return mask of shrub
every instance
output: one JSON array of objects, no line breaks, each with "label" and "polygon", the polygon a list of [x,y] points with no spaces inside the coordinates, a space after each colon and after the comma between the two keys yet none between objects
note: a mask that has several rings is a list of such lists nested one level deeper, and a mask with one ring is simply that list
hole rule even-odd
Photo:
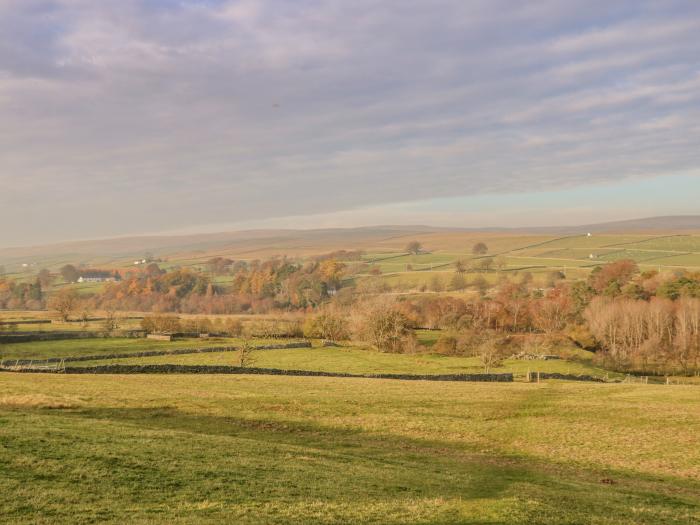
[{"label": "shrub", "polygon": [[173,316],[153,315],[151,316],[147,316],[142,319],[141,324],[142,329],[149,333],[170,333],[179,332],[181,329],[180,323],[178,318]]},{"label": "shrub", "polygon": [[451,335],[441,335],[438,339],[433,347],[434,351],[437,353],[445,355],[453,355],[457,354],[458,344],[457,338]]}]

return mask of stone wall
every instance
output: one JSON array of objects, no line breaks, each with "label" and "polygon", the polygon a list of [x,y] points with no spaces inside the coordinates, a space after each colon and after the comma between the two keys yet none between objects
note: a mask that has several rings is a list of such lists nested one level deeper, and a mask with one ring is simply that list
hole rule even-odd
[{"label": "stone wall", "polygon": [[145,336],[145,332],[141,330],[120,330],[111,333],[90,331],[34,331],[12,332],[0,332],[0,343],[20,343],[42,341],[49,341],[79,339],[118,337],[136,338]]},{"label": "stone wall", "polygon": [[529,372],[526,380],[530,382],[537,382],[539,377],[540,380],[549,379],[555,379],[579,381],[602,382],[606,382],[606,380],[602,378],[589,375],[582,375],[566,374],[556,373],[534,372]]},{"label": "stone wall", "polygon": [[231,366],[183,365],[164,364],[160,365],[144,365],[115,364],[89,367],[67,367],[61,370],[49,369],[32,370],[26,369],[17,372],[63,373],[70,374],[240,374],[329,377],[411,380],[434,381],[507,382],[513,382],[513,375],[509,373],[501,374],[453,374],[431,375],[395,374],[355,374],[332,372],[262,368],[246,368]]},{"label": "stone wall", "polygon": [[[51,358],[43,360],[20,360],[12,359],[0,361],[0,366],[23,365],[43,363],[58,363],[62,361],[65,363],[130,358],[137,358],[170,355],[179,355],[201,353],[234,352],[239,350],[239,347],[233,346],[226,346],[224,347],[186,348],[167,350],[156,350],[139,352],[104,354],[99,354],[83,356],[74,356]],[[252,347],[254,351],[261,350],[287,349],[298,348],[311,348],[311,343],[307,341],[272,345],[267,345]]]}]

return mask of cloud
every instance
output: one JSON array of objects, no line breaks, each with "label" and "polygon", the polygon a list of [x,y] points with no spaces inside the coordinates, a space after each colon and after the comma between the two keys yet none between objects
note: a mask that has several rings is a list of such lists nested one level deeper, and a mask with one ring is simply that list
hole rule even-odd
[{"label": "cloud", "polygon": [[647,2],[559,1],[517,4],[505,1],[303,1],[124,0],[116,3],[85,0],[4,0],[0,4],[0,222],[15,225],[0,243],[14,244],[60,238],[116,234],[324,213],[450,196],[562,188],[675,173],[699,165],[700,43],[697,38],[700,4],[692,1]]}]

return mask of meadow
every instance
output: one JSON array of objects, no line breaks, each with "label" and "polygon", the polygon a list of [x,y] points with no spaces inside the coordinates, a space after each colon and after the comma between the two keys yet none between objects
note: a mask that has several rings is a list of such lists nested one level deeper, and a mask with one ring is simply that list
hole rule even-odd
[{"label": "meadow", "polygon": [[[53,341],[39,341],[28,343],[9,343],[0,345],[0,358],[7,360],[16,359],[34,359],[39,360],[51,358],[86,356],[105,354],[126,353],[134,353],[157,350],[170,350],[186,348],[220,347],[225,346],[237,346],[243,343],[243,339],[226,337],[205,339],[193,338],[178,339],[171,341],[164,341],[142,338],[109,337],[103,338],[74,339]],[[256,345],[280,344],[280,340],[272,339],[256,338],[251,342]],[[296,340],[284,340],[283,342],[290,342]]]},{"label": "meadow", "polygon": [[0,523],[346,523],[681,524],[700,523],[700,451],[696,442],[700,426],[700,401],[695,387],[635,385],[576,384],[563,382],[494,384],[412,382],[358,379],[234,376],[82,376],[3,374],[0,384]]},{"label": "meadow", "polygon": [[[259,350],[253,353],[254,362],[252,366],[264,368],[274,368],[288,370],[307,370],[359,374],[412,374],[423,375],[484,373],[484,368],[477,357],[445,356],[433,353],[407,354],[386,354],[366,348],[350,346],[346,347],[324,347],[289,349]],[[489,370],[495,373],[512,372],[517,379],[524,379],[528,371],[582,375],[590,375],[601,378],[618,379],[623,376],[591,365],[589,360],[574,361],[568,360],[526,361],[507,359],[500,365]],[[239,352],[206,353],[127,358],[93,361],[82,361],[70,366],[90,366],[110,364],[144,364],[212,365],[235,366],[239,363]]]},{"label": "meadow", "polygon": [[493,269],[489,271],[467,271],[464,276],[468,282],[479,276],[493,283],[502,275],[530,272],[538,284],[543,284],[548,274],[553,271],[560,271],[569,279],[584,279],[595,266],[623,259],[635,260],[642,270],[652,269],[664,271],[684,268],[692,271],[700,269],[700,235],[682,234],[671,235],[661,234],[594,234],[590,236],[580,234],[561,237],[552,236],[506,235],[499,233],[475,235],[460,233],[440,233],[415,236],[424,246],[425,253],[412,255],[404,252],[396,240],[393,244],[395,251],[368,250],[364,257],[365,262],[382,273],[382,279],[392,286],[411,287],[431,286],[437,276],[446,287],[458,260],[468,265],[484,257],[472,255],[471,248],[477,242],[484,242],[490,248],[486,256],[499,256],[504,264],[500,271]]}]

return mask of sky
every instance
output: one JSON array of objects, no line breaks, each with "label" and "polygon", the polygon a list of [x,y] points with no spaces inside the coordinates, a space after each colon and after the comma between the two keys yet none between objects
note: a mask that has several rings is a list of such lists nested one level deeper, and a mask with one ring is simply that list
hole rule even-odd
[{"label": "sky", "polygon": [[0,0],[0,247],[143,233],[210,231],[262,227],[317,227],[380,224],[428,224],[469,227],[579,224],[648,216],[700,213],[700,1],[496,0],[318,0],[119,0]]}]

